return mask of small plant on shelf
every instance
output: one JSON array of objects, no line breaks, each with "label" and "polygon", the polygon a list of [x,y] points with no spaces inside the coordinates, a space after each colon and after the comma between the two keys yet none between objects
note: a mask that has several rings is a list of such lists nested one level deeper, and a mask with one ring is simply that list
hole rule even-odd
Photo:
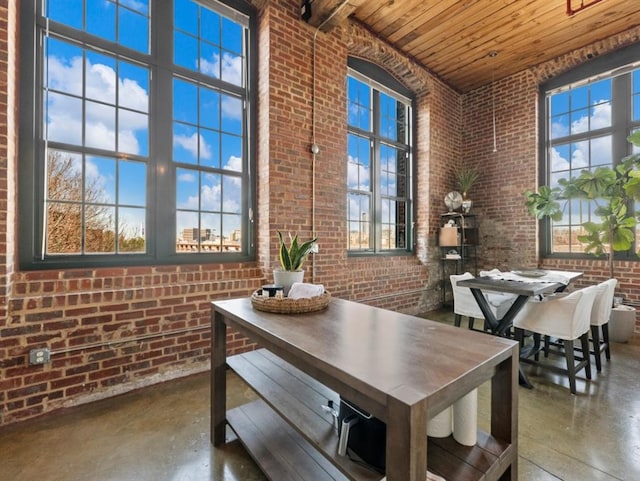
[{"label": "small plant on shelf", "polygon": [[469,191],[477,181],[479,177],[479,174],[477,170],[471,167],[464,163],[461,168],[454,173],[456,181],[462,193],[463,199],[466,199],[467,195]]}]

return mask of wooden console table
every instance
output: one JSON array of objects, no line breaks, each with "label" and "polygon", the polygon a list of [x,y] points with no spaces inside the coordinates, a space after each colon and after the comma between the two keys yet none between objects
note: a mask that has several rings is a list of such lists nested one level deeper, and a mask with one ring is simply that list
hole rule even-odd
[{"label": "wooden console table", "polygon": [[[269,479],[290,479],[381,480],[383,476],[337,454],[338,437],[333,424],[333,416],[321,407],[332,399],[337,407],[340,394],[387,423],[386,481],[424,481],[427,470],[451,480],[517,480],[517,342],[474,332],[411,316],[334,298],[325,311],[290,315],[261,312],[253,309],[249,298],[212,302],[211,442],[217,447],[225,442],[225,426],[229,424]],[[477,445],[470,447],[462,446],[451,438],[427,439],[427,424],[429,419],[487,380],[491,380],[491,433],[479,432]],[[237,372],[262,398],[226,412],[226,372],[227,365]],[[263,349],[226,358],[226,326],[257,342]]]}]

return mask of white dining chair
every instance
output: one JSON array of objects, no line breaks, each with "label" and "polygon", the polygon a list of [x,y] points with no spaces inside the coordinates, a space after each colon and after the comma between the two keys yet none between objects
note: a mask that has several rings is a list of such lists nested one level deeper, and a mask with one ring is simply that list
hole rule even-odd
[{"label": "white dining chair", "polygon": [[[484,315],[469,288],[459,286],[456,284],[460,281],[475,278],[470,272],[466,272],[458,275],[450,275],[450,280],[453,294],[454,310],[454,324],[459,327],[463,316],[468,318],[468,325],[469,329],[473,329],[475,319],[484,319]],[[504,293],[491,293],[483,293],[494,315],[498,319],[502,319],[515,300],[516,296]]]},{"label": "white dining chair", "polygon": [[605,351],[605,356],[608,361],[611,357],[610,350],[608,324],[611,314],[613,303],[614,292],[617,285],[617,280],[612,278],[599,284],[603,288],[595,298],[590,319],[592,347],[597,371],[601,371],[602,366],[601,357],[601,353]]},{"label": "white dining chair", "polygon": [[[566,369],[560,369],[550,363],[537,363],[540,367],[563,371],[568,375],[571,394],[576,394],[576,374],[584,368],[587,380],[591,380],[591,369],[589,353],[589,334],[591,314],[595,298],[605,287],[598,285],[594,285],[567,294],[561,293],[545,297],[542,301],[533,300],[526,303],[522,310],[517,314],[514,320],[514,328],[537,334],[534,349],[536,356],[540,349],[540,336],[548,336],[562,341],[564,354],[566,361]],[[579,339],[583,358],[575,358],[574,353],[575,343]]]}]

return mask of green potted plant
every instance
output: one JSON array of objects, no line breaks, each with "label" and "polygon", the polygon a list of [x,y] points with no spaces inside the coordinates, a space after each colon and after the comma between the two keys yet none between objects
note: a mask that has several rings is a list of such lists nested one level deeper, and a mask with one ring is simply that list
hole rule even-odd
[{"label": "green potted plant", "polygon": [[298,238],[298,235],[293,236],[289,232],[289,245],[287,246],[283,233],[278,230],[279,246],[279,256],[280,268],[274,270],[274,283],[283,286],[284,295],[286,296],[291,286],[295,282],[302,282],[304,275],[304,271],[302,267],[308,255],[312,252],[314,245],[317,240],[317,237],[301,243]]},{"label": "green potted plant", "polygon": [[471,200],[467,198],[467,194],[479,178],[479,174],[477,170],[464,163],[461,168],[454,173],[455,179],[462,194],[463,199],[462,208],[465,213],[469,213],[472,204]]},{"label": "green potted plant", "polygon": [[[584,170],[576,178],[558,180],[559,187],[540,186],[537,193],[529,191],[525,192],[525,204],[531,214],[540,219],[548,218],[558,221],[562,219],[564,208],[571,199],[582,199],[596,202],[594,213],[601,222],[587,221],[582,224],[584,233],[576,238],[585,245],[585,252],[600,256],[606,256],[610,278],[614,278],[614,253],[627,251],[632,248],[634,240],[634,228],[640,215],[628,209],[629,205],[640,200],[640,154],[634,154],[624,157],[616,167],[599,167],[592,171]],[[626,342],[633,332],[636,320],[636,309],[630,306],[619,306],[612,309],[610,320],[610,339],[619,342]],[[635,146],[640,147],[640,130],[627,138]]]},{"label": "green potted plant", "polygon": [[[627,210],[631,202],[640,200],[640,154],[633,154],[626,157],[615,167],[599,167],[594,170],[583,170],[578,177],[558,180],[559,187],[541,186],[537,192],[528,191],[524,193],[526,206],[529,212],[539,219],[549,218],[558,221],[562,219],[564,210],[569,201],[573,199],[581,199],[595,202],[596,206],[594,212],[601,222],[587,221],[582,224],[584,234],[576,236],[578,240],[585,244],[585,252],[607,257],[610,277],[614,279],[614,252],[628,251],[632,247],[634,239],[634,227],[640,214]],[[640,147],[640,130],[627,138],[636,146]]]}]

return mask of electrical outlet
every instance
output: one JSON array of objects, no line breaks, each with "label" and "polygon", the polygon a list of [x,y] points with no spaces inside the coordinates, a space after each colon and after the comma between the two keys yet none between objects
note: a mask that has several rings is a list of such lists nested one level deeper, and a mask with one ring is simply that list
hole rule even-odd
[{"label": "electrical outlet", "polygon": [[319,251],[319,246],[317,242],[314,242],[311,247],[311,253],[317,254]]},{"label": "electrical outlet", "polygon": [[37,349],[32,349],[29,354],[29,360],[31,365],[39,365],[49,363],[51,354],[49,348],[39,348]]}]

